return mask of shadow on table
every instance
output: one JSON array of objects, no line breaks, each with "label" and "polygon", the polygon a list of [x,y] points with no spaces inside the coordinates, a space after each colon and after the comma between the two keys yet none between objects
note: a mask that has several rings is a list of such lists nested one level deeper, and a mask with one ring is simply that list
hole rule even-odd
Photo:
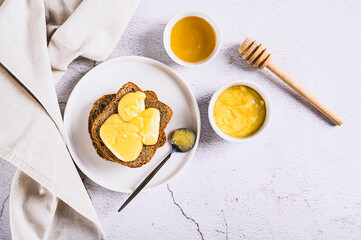
[{"label": "shadow on table", "polygon": [[200,111],[201,119],[201,134],[199,144],[201,147],[204,146],[217,142],[222,141],[222,140],[214,131],[211,125],[210,124],[208,117],[208,108],[210,100],[212,96],[212,94],[208,94],[204,96],[202,96],[199,100],[198,98],[198,103]]},{"label": "shadow on table", "polygon": [[140,48],[140,55],[143,56],[157,60],[169,66],[171,66],[175,64],[173,60],[168,56],[165,50],[163,43],[163,32],[166,24],[160,23],[159,24],[155,24],[151,26],[152,27],[142,34],[140,36],[138,39],[138,43]]},{"label": "shadow on table", "polygon": [[335,126],[337,125],[335,124],[320,112],[307,101],[304,99],[297,93],[275,76],[268,74],[265,69],[261,70],[257,69],[258,68],[253,67],[244,60],[241,56],[238,51],[239,46],[238,44],[234,44],[226,48],[222,53],[222,57],[227,59],[228,63],[238,67],[242,70],[250,72],[252,71],[261,77],[257,78],[264,82],[268,82],[275,86],[279,88],[289,96],[296,100],[297,102],[301,104],[307,109],[312,112],[316,115],[318,119],[322,119],[330,125]]},{"label": "shadow on table", "polygon": [[67,71],[57,84],[56,86],[56,90],[59,104],[62,115],[64,114],[64,110],[69,97],[72,91],[76,85],[84,75],[99,63],[95,61],[81,57],[76,58],[71,64],[69,64]]}]

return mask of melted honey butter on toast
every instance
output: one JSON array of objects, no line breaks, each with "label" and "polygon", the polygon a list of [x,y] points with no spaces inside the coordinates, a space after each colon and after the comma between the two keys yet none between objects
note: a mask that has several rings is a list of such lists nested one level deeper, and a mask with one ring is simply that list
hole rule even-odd
[{"label": "melted honey butter on toast", "polygon": [[160,113],[158,109],[152,108],[145,109],[145,94],[141,92],[132,92],[123,96],[118,105],[118,114],[111,115],[102,125],[99,133],[102,140],[109,150],[118,158],[124,161],[134,161],[139,155],[142,150],[143,145],[152,145],[157,143],[159,135],[160,119]]}]

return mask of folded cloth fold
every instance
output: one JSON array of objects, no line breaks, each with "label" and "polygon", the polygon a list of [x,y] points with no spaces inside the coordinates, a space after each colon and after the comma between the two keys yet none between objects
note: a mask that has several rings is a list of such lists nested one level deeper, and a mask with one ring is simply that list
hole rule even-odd
[{"label": "folded cloth fold", "polygon": [[67,69],[67,65],[77,57],[81,56],[100,61],[106,59],[119,40],[139,1],[135,0],[102,1],[96,0],[51,0],[47,1],[37,0],[21,0],[15,1],[7,0],[0,4],[0,147],[0,156],[15,165],[19,169],[15,175],[11,191],[10,204],[11,231],[14,239],[98,239],[104,238],[97,216],[65,144],[62,133],[62,121],[55,90],[55,85]]},{"label": "folded cloth fold", "polygon": [[24,173],[18,169],[14,177],[10,197],[10,210],[11,214],[10,218],[12,229],[12,235],[13,239],[103,239],[104,237],[100,228],[87,218],[75,211],[51,192]]}]

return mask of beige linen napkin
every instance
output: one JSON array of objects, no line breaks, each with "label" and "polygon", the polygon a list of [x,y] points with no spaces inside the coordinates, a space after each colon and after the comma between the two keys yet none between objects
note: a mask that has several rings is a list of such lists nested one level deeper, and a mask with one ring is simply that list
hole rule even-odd
[{"label": "beige linen napkin", "polygon": [[105,60],[117,43],[140,0],[51,0],[47,1],[39,0],[0,0],[0,156],[18,167],[13,182],[10,197],[10,222],[13,239],[100,239],[104,238],[98,219],[90,200],[64,143],[62,129],[62,120],[55,90],[55,85],[66,70],[68,64],[77,57],[81,56],[99,61]]}]

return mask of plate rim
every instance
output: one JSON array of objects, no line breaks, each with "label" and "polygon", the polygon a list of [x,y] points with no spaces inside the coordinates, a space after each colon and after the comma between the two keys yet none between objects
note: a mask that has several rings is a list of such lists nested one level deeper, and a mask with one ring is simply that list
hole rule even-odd
[{"label": "plate rim", "polygon": [[142,190],[144,192],[157,188],[166,184],[177,176],[187,167],[189,163],[193,158],[198,146],[200,138],[201,128],[201,119],[200,112],[197,100],[193,92],[187,82],[177,73],[171,68],[165,64],[157,60],[142,56],[122,56],[114,58],[105,61],[89,70],[85,75],[81,77],[72,90],[68,98],[64,111],[63,121],[65,140],[69,153],[73,160],[75,164],[87,177],[97,184],[102,187],[116,192],[129,193],[134,192],[132,191],[115,189],[115,188],[103,185],[96,179],[91,178],[88,171],[82,168],[82,163],[80,163],[80,159],[76,159],[79,157],[76,153],[76,147],[74,146],[71,132],[71,119],[70,114],[73,96],[74,91],[78,88],[81,82],[84,81],[84,78],[98,67],[107,64],[121,60],[122,61],[130,61],[141,62],[151,64],[165,72],[169,72],[174,75],[177,79],[171,77],[177,84],[182,83],[190,95],[192,103],[193,102],[195,109],[194,108],[196,122],[197,132],[196,131],[197,137],[194,147],[194,150],[186,161],[183,167],[177,169],[173,174],[168,176],[165,180],[153,186],[147,187]]}]

